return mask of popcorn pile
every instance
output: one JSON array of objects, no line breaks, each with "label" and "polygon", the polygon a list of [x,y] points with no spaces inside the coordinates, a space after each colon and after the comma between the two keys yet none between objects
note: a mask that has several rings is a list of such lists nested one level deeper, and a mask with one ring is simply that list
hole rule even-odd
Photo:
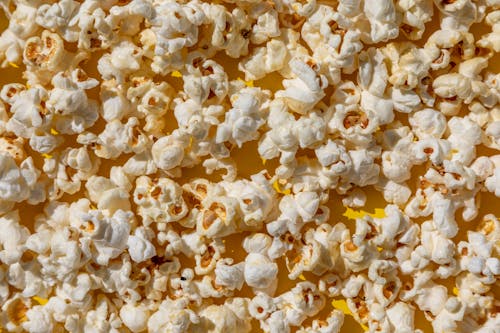
[{"label": "popcorn pile", "polygon": [[[124,0],[1,0],[0,5],[9,23],[0,38],[0,65],[19,68],[26,83],[6,83],[0,91],[0,320],[1,332],[258,332],[340,332],[345,316],[351,316],[369,332],[421,332],[414,318],[424,315],[436,332],[500,332],[500,301],[493,292],[500,276],[500,220],[492,214],[479,216],[480,194],[488,191],[500,197],[500,97],[500,75],[487,67],[500,52],[500,2],[496,0],[273,0],[226,0],[222,1]],[[388,205],[376,214],[355,214],[355,221],[343,224],[330,210],[343,205],[353,213],[365,206],[369,189],[380,191]],[[242,177],[233,154],[253,141],[264,165],[250,177]],[[183,173],[199,166],[206,171],[197,179],[186,179]],[[279,289],[284,268],[294,286],[288,290]],[[489,27],[490,32],[473,36],[471,27],[478,22]],[[42,207],[32,222],[24,220],[22,211]],[[245,255],[238,257],[228,243],[238,238]],[[231,57],[237,60],[238,77],[228,69]],[[461,221],[483,221],[464,232]],[[437,19],[441,27],[431,32],[425,23]],[[277,89],[267,89],[262,82],[271,76]]]}]

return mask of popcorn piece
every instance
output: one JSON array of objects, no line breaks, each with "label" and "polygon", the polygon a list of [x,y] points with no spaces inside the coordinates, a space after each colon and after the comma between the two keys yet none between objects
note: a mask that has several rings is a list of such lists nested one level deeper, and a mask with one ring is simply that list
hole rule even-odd
[{"label": "popcorn piece", "polygon": [[215,272],[216,277],[215,282],[217,285],[224,286],[231,290],[238,289],[239,291],[242,287],[244,282],[244,278],[243,274],[244,266],[242,263],[230,266],[231,262],[225,263],[218,261],[216,265]]},{"label": "popcorn piece", "polygon": [[285,62],[287,58],[286,47],[285,42],[278,39],[272,39],[265,44],[267,46],[256,48],[252,54],[241,62],[238,65],[239,70],[245,73],[245,80],[257,80],[261,79],[266,75],[275,71],[281,70],[285,66]]},{"label": "popcorn piece", "polygon": [[57,31],[67,42],[76,42],[78,39],[78,30],[74,21],[79,9],[79,4],[70,0],[68,1],[64,0],[51,5],[47,4],[44,4],[38,7],[36,14],[36,23],[46,29],[49,29],[53,31]]},{"label": "popcorn piece", "polygon": [[[131,220],[133,216],[131,212],[126,212],[118,209],[111,218],[104,217],[97,211],[91,211],[86,215],[82,216],[81,225],[82,233],[86,236],[84,242],[89,255],[100,265],[106,265],[110,259],[118,257],[127,247],[129,236]],[[92,253],[91,243],[97,253]]]},{"label": "popcorn piece", "polygon": [[0,220],[5,231],[2,235],[1,243],[0,260],[5,264],[9,265],[19,261],[22,255],[25,250],[24,245],[30,233],[28,229],[20,224],[18,211],[12,211],[0,217]]},{"label": "popcorn piece", "polygon": [[414,332],[414,315],[413,313],[414,309],[403,302],[397,302],[391,307],[387,311],[387,315],[394,331],[395,332]]},{"label": "popcorn piece", "polygon": [[120,83],[124,82],[127,76],[140,68],[141,64],[142,50],[130,42],[124,41],[113,49],[112,54],[106,54],[99,59],[98,65],[98,69],[103,78],[107,80],[114,78]]},{"label": "popcorn piece", "polygon": [[30,83],[39,82],[43,84],[49,82],[52,75],[58,72],[64,66],[67,61],[66,51],[64,49],[63,41],[59,35],[46,30],[43,30],[41,37],[36,36],[28,39],[25,44],[23,54],[24,62],[29,70],[30,76],[33,76],[33,81],[30,80]]},{"label": "popcorn piece", "polygon": [[242,144],[248,141],[255,140],[259,135],[257,131],[265,122],[264,118],[265,106],[268,95],[255,88],[247,88],[231,96],[233,107],[226,114],[224,122],[219,125],[217,129],[216,139],[216,143],[220,143],[228,141],[233,141],[241,148]]},{"label": "popcorn piece", "polygon": [[182,197],[182,188],[175,182],[167,178],[152,179],[146,176],[141,176],[136,179],[136,185],[134,193],[134,201],[138,206],[138,212],[143,220],[143,224],[148,225],[153,222],[160,223],[166,223],[181,220],[188,212],[188,208]]},{"label": "popcorn piece", "polygon": [[153,144],[152,149],[152,155],[155,162],[158,168],[166,170],[169,170],[176,167],[181,164],[184,157],[184,148],[181,142],[176,142],[175,137],[171,136],[169,137],[167,136],[160,139]]},{"label": "popcorn piece", "polygon": [[74,134],[83,132],[87,128],[92,126],[96,122],[98,115],[98,109],[97,102],[93,100],[89,100],[83,89],[90,89],[98,85],[97,80],[88,78],[84,72],[75,70],[71,75],[75,77],[71,79],[66,78],[62,75],[58,74],[52,78],[52,84],[55,88],[49,93],[49,98],[46,102],[47,109],[56,115],[55,124],[55,129],[59,132],[65,134]]},{"label": "popcorn piece", "polygon": [[219,306],[215,305],[211,305],[200,311],[200,318],[201,330],[208,332],[216,332],[233,331],[237,330],[245,333],[251,331],[251,326],[247,318],[238,316],[237,309],[236,307],[231,308],[230,304],[224,304]]},{"label": "popcorn piece", "polygon": [[140,227],[135,230],[134,235],[128,237],[127,244],[128,250],[131,257],[133,261],[139,263],[151,258],[156,255],[156,250],[154,246],[151,242],[152,234],[151,236],[152,231],[147,229],[144,227]]},{"label": "popcorn piece", "polygon": [[315,67],[297,59],[292,59],[289,64],[292,72],[295,74],[296,78],[285,80],[283,82],[284,90],[276,92],[275,96],[284,99],[289,107],[295,112],[301,114],[305,114],[314,107],[315,104],[321,100],[324,96],[323,90],[327,84],[326,78],[321,75],[318,76],[313,68]]},{"label": "popcorn piece", "polygon": [[268,259],[266,256],[256,253],[250,253],[245,259],[244,274],[245,282],[250,286],[255,288],[259,290],[265,291],[270,289],[274,289],[276,285],[276,278],[278,273],[278,269],[277,264]]},{"label": "popcorn piece", "polygon": [[383,2],[376,4],[372,2],[365,2],[363,9],[368,20],[369,20],[371,29],[370,32],[371,41],[375,43],[398,37],[399,28],[394,23],[396,20],[396,12],[392,1],[383,1]]},{"label": "popcorn piece", "polygon": [[149,317],[149,311],[145,305],[141,304],[133,305],[135,304],[127,304],[120,308],[120,317],[123,322],[125,326],[133,332],[140,332],[146,330]]}]

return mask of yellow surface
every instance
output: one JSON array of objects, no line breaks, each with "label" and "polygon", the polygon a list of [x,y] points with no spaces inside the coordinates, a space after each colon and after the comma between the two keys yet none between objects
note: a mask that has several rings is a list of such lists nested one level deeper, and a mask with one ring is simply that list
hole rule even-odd
[{"label": "yellow surface", "polygon": [[370,213],[361,209],[362,210],[355,210],[349,207],[346,207],[346,210],[343,215],[349,219],[355,220],[359,218],[362,218],[368,215],[374,218],[382,218],[386,216],[384,208],[375,208],[374,213]]},{"label": "yellow surface", "polygon": [[[372,187],[364,188],[368,198],[366,206],[359,211],[346,208],[339,204],[341,198],[332,191],[328,205],[331,211],[330,221],[335,222],[344,222],[352,231],[354,227],[354,219],[368,214],[374,217],[383,217],[385,203],[380,193],[376,191]],[[276,160],[262,160],[258,154],[256,141],[243,144],[242,149],[235,148],[232,152],[232,156],[238,163],[238,176],[247,177],[266,168],[272,176],[278,164]],[[223,64],[228,71],[230,80],[238,79],[245,82],[246,86],[257,86],[275,91],[281,88],[281,78],[278,74],[274,73],[261,80],[253,81],[245,81],[241,78],[245,75],[237,70],[238,61],[220,53],[215,60]],[[475,220],[465,223],[459,219],[460,231],[455,240],[466,239],[466,231],[475,228],[482,216],[491,212],[500,217],[500,206],[497,198],[489,193],[483,193],[479,215]],[[336,308],[346,313],[345,321],[342,331],[351,333],[362,332],[367,329],[354,321],[345,301],[341,299],[331,300],[316,317],[325,318],[332,309]],[[12,82],[27,83],[22,78],[23,65],[11,63],[9,67],[0,70],[0,85]],[[241,247],[241,243],[246,234],[231,235],[225,239],[227,248],[231,249],[224,255],[234,258],[237,262],[244,259],[245,254]],[[43,212],[43,205],[33,206],[25,204],[19,204],[14,208],[19,210],[23,223],[33,231],[34,216]],[[184,182],[192,178],[201,177],[216,181],[220,179],[220,173],[215,172],[211,175],[207,175],[199,164],[193,168],[183,171],[183,177],[179,182]],[[283,259],[279,259],[279,284],[277,294],[281,293],[290,289],[299,281],[288,280],[288,272]],[[126,160],[121,158],[114,161],[103,160],[98,175],[109,176],[110,167]],[[416,311],[416,328],[420,328],[425,332],[431,332],[432,328],[426,320],[421,312]],[[182,74],[175,70],[170,76],[165,78],[173,87],[178,89],[182,88]],[[85,71],[92,77],[98,77],[96,66],[98,57],[95,57],[83,65]],[[422,40],[413,43],[421,46],[425,40],[438,26],[438,22],[435,20],[426,24],[426,31]],[[476,24],[471,28],[476,38],[481,34],[491,31],[490,27]],[[48,158],[53,156],[46,154],[35,154],[27,147],[27,153],[33,156],[36,165],[40,168],[43,157]],[[497,53],[490,61],[489,71],[500,71],[500,57]],[[66,195],[60,200],[70,202],[84,196],[83,185],[82,190],[75,195]],[[171,130],[178,126],[171,112],[168,116],[169,121],[167,128]],[[102,131],[104,124],[102,119],[89,130],[95,133]],[[301,281],[306,279],[316,282],[317,277],[307,272],[298,277]],[[445,283],[452,294],[458,294],[458,290],[451,279]],[[249,287],[245,287],[234,296],[252,296]],[[478,149],[478,154],[486,155],[499,153],[483,147]],[[273,185],[277,192],[287,194],[291,190],[283,189],[282,185],[277,182]],[[32,297],[36,303],[43,305],[48,301],[38,297]],[[89,91],[92,98],[98,99],[98,88]],[[4,29],[7,24],[4,17],[0,22],[0,29]],[[496,297],[500,295],[498,285],[494,289]],[[254,332],[260,331],[257,324],[254,320]],[[404,41],[405,37],[400,37],[396,41]],[[304,324],[310,323],[313,318],[309,318]],[[417,183],[417,177],[413,178],[412,183]],[[435,19],[438,12],[435,7]]]},{"label": "yellow surface", "polygon": [[32,297],[32,299],[38,304],[43,306],[44,305],[48,302],[48,299],[43,298],[36,296]]},{"label": "yellow surface", "polygon": [[182,76],[182,74],[178,71],[173,71],[171,74],[172,77],[181,78]]}]

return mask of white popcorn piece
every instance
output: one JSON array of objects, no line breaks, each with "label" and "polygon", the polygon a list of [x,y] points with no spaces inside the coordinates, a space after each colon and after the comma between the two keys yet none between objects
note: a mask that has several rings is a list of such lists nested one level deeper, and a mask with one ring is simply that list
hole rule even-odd
[{"label": "white popcorn piece", "polygon": [[0,252],[0,260],[5,264],[9,265],[19,261],[24,251],[24,245],[30,233],[28,229],[20,224],[19,215],[17,211],[12,211],[0,217],[2,224],[5,229],[5,233],[2,233],[2,249]]},{"label": "white popcorn piece", "polygon": [[214,271],[216,276],[215,281],[217,285],[226,287],[231,290],[235,289],[239,290],[242,288],[244,281],[244,264],[242,263],[231,265],[230,266],[231,262],[227,262],[225,263],[221,260],[217,262],[216,267]]},{"label": "white popcorn piece", "polygon": [[246,88],[231,96],[233,107],[226,114],[224,122],[219,125],[217,129],[216,139],[216,143],[220,143],[228,141],[234,141],[240,148],[243,143],[257,139],[259,135],[257,131],[265,122],[264,116],[265,112],[266,101],[268,97],[266,93],[254,88]]},{"label": "white popcorn piece", "polygon": [[423,311],[429,311],[434,316],[440,313],[444,307],[447,299],[448,299],[446,287],[435,283],[429,278],[433,275],[431,271],[423,271],[414,278],[413,286],[410,290],[402,292],[401,299],[405,301],[409,298],[413,298],[418,307]]},{"label": "white popcorn piece", "polygon": [[30,157],[23,161],[19,167],[14,159],[8,154],[4,153],[0,153],[0,182],[1,186],[0,191],[0,198],[2,202],[0,210],[9,211],[14,202],[21,202],[30,198],[32,190],[36,184],[37,179],[39,175],[39,171],[35,169],[32,158]]},{"label": "white popcorn piece", "polygon": [[325,305],[325,299],[323,295],[317,291],[316,286],[310,282],[304,281],[299,283],[289,291],[279,296],[278,297],[280,306],[285,313],[285,322],[292,326],[299,326],[308,317],[313,316],[319,312]]},{"label": "white popcorn piece", "polygon": [[134,235],[129,236],[127,242],[128,251],[133,261],[139,263],[151,258],[156,255],[156,251],[155,247],[151,242],[152,235],[152,230],[148,229],[145,227],[140,227],[135,230]]},{"label": "white popcorn piece", "polygon": [[54,324],[51,313],[45,307],[41,306],[34,306],[26,312],[25,316],[27,320],[24,322],[22,324],[23,329],[29,332],[40,332],[38,333],[47,332],[52,332],[54,328]]},{"label": "white popcorn piece", "polygon": [[51,82],[54,87],[49,94],[49,98],[46,102],[47,110],[58,116],[54,123],[56,131],[65,134],[73,134],[80,133],[95,123],[98,117],[98,106],[96,101],[88,99],[84,89],[89,89],[94,87],[99,83],[94,79],[88,79],[83,71],[72,73],[73,79],[65,78],[61,73],[53,77]]},{"label": "white popcorn piece", "polygon": [[394,304],[394,305],[387,309],[387,316],[391,324],[394,331],[400,333],[414,332],[414,309],[410,306],[403,302],[398,302]]},{"label": "white popcorn piece", "polygon": [[396,19],[396,11],[392,1],[387,0],[379,3],[365,2],[363,9],[366,16],[370,24],[370,37],[372,42],[376,43],[380,41],[385,41],[398,37],[399,30],[395,23]]},{"label": "white popcorn piece", "polygon": [[141,64],[142,50],[130,42],[124,41],[113,49],[112,54],[106,54],[99,59],[98,66],[99,72],[105,80],[115,79],[121,84],[129,74],[140,69]]},{"label": "white popcorn piece", "polygon": [[314,64],[311,65],[298,59],[292,59],[289,64],[291,70],[296,77],[292,79],[287,79],[283,81],[284,90],[277,91],[275,95],[276,97],[284,99],[289,108],[300,114],[305,114],[313,108],[315,104],[321,100],[324,96],[324,89],[328,84],[325,77],[322,75],[317,75],[314,69]]},{"label": "white popcorn piece", "polygon": [[197,217],[197,223],[196,221],[197,230],[201,235],[205,235],[209,237],[223,237],[235,233],[237,229],[237,223],[236,225],[238,204],[236,199],[230,197],[222,196],[223,197],[207,198],[208,202],[204,205],[208,208],[203,209]]},{"label": "white popcorn piece", "polygon": [[142,219],[143,224],[148,225],[153,222],[160,223],[167,223],[180,220],[188,213],[188,208],[182,197],[182,188],[175,182],[167,178],[160,178],[152,179],[146,176],[141,176],[136,179],[136,184],[134,192],[134,201],[138,207],[138,212]]},{"label": "white popcorn piece", "polygon": [[166,170],[169,170],[176,167],[180,165],[184,157],[184,146],[173,137],[167,137],[167,136],[160,139],[153,144],[152,149],[152,156],[158,168]]},{"label": "white popcorn piece", "polygon": [[70,0],[64,0],[51,5],[47,4],[44,4],[38,7],[36,14],[36,23],[43,28],[58,32],[67,42],[76,42],[78,39],[78,31],[75,20],[77,14],[79,9],[79,5],[77,2]]},{"label": "white popcorn piece", "polygon": [[278,265],[265,256],[257,253],[249,253],[245,259],[244,274],[245,282],[250,286],[259,290],[265,291],[272,290],[276,287],[276,279],[278,272]]},{"label": "white popcorn piece", "polygon": [[231,307],[231,305],[227,303],[219,306],[215,305],[210,305],[200,311],[200,322],[199,326],[194,328],[194,332],[209,332],[213,333],[218,332],[240,331],[245,333],[251,331],[251,326],[247,318],[238,316],[237,307]]},{"label": "white popcorn piece", "polygon": [[258,320],[264,320],[276,310],[276,305],[274,301],[270,296],[265,293],[257,292],[256,296],[252,298],[249,304],[249,314],[254,318]]},{"label": "white popcorn piece", "polygon": [[38,32],[39,28],[35,21],[37,10],[36,6],[34,4],[22,3],[18,3],[13,7],[10,2],[9,4],[1,4],[4,10],[8,19],[8,27],[2,33],[0,40],[0,44],[2,67],[6,66],[10,63],[19,64],[22,59],[23,47],[26,39],[33,36]]},{"label": "white popcorn piece", "polygon": [[494,195],[498,195],[498,193],[496,179],[498,176],[498,171],[497,171],[499,163],[498,163],[500,160],[498,155],[494,155],[494,156],[489,157],[490,161],[492,162],[494,167],[493,172],[491,176],[487,178],[485,183],[487,190],[496,194]]},{"label": "white popcorn piece", "polygon": [[221,253],[224,249],[219,245],[217,245],[216,241],[212,241],[209,245],[205,245],[200,248],[195,249],[195,257],[196,263],[195,270],[196,274],[201,275],[206,275],[214,270],[218,261],[221,257]]},{"label": "white popcorn piece", "polygon": [[[97,211],[91,211],[81,217],[81,224],[79,228],[82,230],[82,234],[86,236],[84,242],[85,246],[84,251],[95,260],[98,264],[105,265],[112,259],[117,257],[126,249],[128,244],[129,234],[131,227],[131,220],[133,216],[131,212],[126,212],[119,209],[110,218],[104,217]],[[94,248],[96,253],[92,252]]]},{"label": "white popcorn piece", "polygon": [[281,70],[285,66],[285,62],[288,57],[286,50],[287,46],[284,41],[277,39],[272,39],[267,42],[265,46],[256,48],[253,53],[241,62],[238,65],[239,70],[245,73],[245,80],[257,80],[261,79],[266,75],[275,71]]},{"label": "white popcorn piece", "polygon": [[439,112],[432,109],[428,108],[421,110],[414,113],[410,116],[409,121],[411,125],[413,130],[417,135],[419,139],[423,139],[427,137],[441,138],[445,131],[447,126],[446,119],[443,114]]},{"label": "white popcorn piece", "polygon": [[[7,124],[6,129],[13,132],[18,136],[29,139],[35,134],[35,128],[47,126],[51,121],[52,116],[48,112],[43,106],[43,102],[49,98],[46,90],[39,86],[37,87],[22,91],[16,95],[11,106],[11,112],[13,115],[9,120]],[[50,150],[42,150],[42,152],[50,152]]]},{"label": "white popcorn piece", "polygon": [[320,276],[332,269],[334,265],[329,248],[328,239],[329,233],[331,232],[330,228],[320,226],[313,233],[313,229],[308,230],[303,237],[302,242],[305,244],[292,250],[291,255],[287,254],[286,261],[287,266],[290,272],[288,277],[291,279],[295,279],[305,271],[309,271],[316,275]]},{"label": "white popcorn piece", "polygon": [[1,308],[2,312],[0,319],[3,327],[10,331],[22,331],[23,327],[22,326],[26,320],[26,314],[31,306],[31,300],[23,298],[19,293],[15,293],[10,299],[3,303]]},{"label": "white popcorn piece", "polygon": [[267,252],[271,245],[272,241],[270,236],[263,233],[256,233],[245,237],[243,242],[243,246],[244,250],[248,253],[257,253],[265,256]]},{"label": "white popcorn piece", "polygon": [[135,333],[145,331],[147,328],[148,321],[150,312],[147,307],[143,304],[136,304],[138,305],[131,304],[127,304],[120,308],[120,317],[126,327]]},{"label": "white popcorn piece", "polygon": [[412,90],[408,90],[400,88],[393,88],[392,91],[391,98],[393,101],[393,106],[395,110],[404,113],[410,113],[421,105],[421,99],[416,92]]},{"label": "white popcorn piece", "polygon": [[85,185],[89,195],[89,199],[96,203],[97,203],[97,208],[108,215],[111,215],[118,210],[130,211],[129,193],[125,189],[118,186],[108,179],[100,176],[91,176],[87,181]]},{"label": "white popcorn piece", "polygon": [[302,328],[296,331],[302,333],[310,332],[319,333],[324,333],[329,332],[336,333],[340,332],[342,326],[344,322],[344,314],[339,310],[334,309],[325,320],[315,319],[310,327]]},{"label": "white popcorn piece", "polygon": [[63,41],[59,35],[46,30],[43,30],[41,37],[35,36],[28,39],[24,45],[23,60],[29,70],[30,79],[29,80],[30,84],[37,83],[45,84],[49,82],[52,76],[65,66],[68,61],[64,47]]},{"label": "white popcorn piece", "polygon": [[261,44],[265,42],[274,37],[278,37],[280,34],[278,17],[278,13],[274,10],[269,10],[257,17],[256,24],[253,25],[250,37],[250,41],[254,44]]},{"label": "white popcorn piece", "polygon": [[94,149],[96,156],[107,159],[112,159],[116,158],[123,153],[134,153],[138,154],[143,152],[149,147],[151,143],[149,139],[139,128],[139,120],[134,117],[130,117],[125,124],[116,119],[107,123],[105,129],[97,136],[92,133],[83,133],[78,136],[78,141],[89,145]]}]

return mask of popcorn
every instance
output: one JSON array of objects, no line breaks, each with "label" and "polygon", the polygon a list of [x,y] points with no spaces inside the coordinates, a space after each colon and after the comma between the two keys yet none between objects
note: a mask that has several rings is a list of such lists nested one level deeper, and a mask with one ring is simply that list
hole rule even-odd
[{"label": "popcorn", "polygon": [[230,266],[231,262],[225,263],[224,264],[222,260],[217,262],[216,267],[214,272],[216,276],[215,282],[217,285],[224,286],[232,290],[236,289],[240,290],[242,287],[244,282],[244,278],[243,274],[244,266],[242,263]]},{"label": "popcorn", "polygon": [[215,305],[210,305],[200,311],[200,328],[198,329],[208,332],[216,332],[233,331],[237,330],[243,332],[251,332],[251,326],[246,317],[242,316],[236,311],[237,307],[231,307],[231,304],[224,304],[219,306]]},{"label": "popcorn", "polygon": [[29,235],[29,230],[25,227],[19,224],[19,215],[17,211],[13,211],[6,214],[1,217],[2,224],[7,232],[2,234],[3,235],[1,243],[2,250],[0,252],[0,260],[5,264],[9,265],[19,261],[24,251],[24,245]]},{"label": "popcorn", "polygon": [[135,231],[134,235],[129,236],[127,242],[128,251],[133,261],[139,263],[144,261],[155,256],[156,254],[156,250],[154,246],[151,242],[151,231],[143,227],[138,227]]},{"label": "popcorn", "polygon": [[398,302],[394,304],[394,305],[387,309],[387,316],[395,332],[414,332],[414,322],[413,315],[414,309],[403,302]]},{"label": "popcorn", "polygon": [[51,5],[47,4],[44,4],[39,7],[36,12],[36,24],[46,29],[49,29],[53,31],[57,31],[67,42],[76,42],[78,39],[78,30],[76,25],[75,18],[79,10],[79,4],[70,0],[68,1],[64,0]]},{"label": "popcorn", "polygon": [[105,177],[93,176],[87,180],[86,187],[89,194],[89,198],[94,202],[97,203],[97,208],[108,215],[111,215],[118,210],[123,210],[128,211],[130,207],[129,194],[125,188],[121,188]]},{"label": "popcorn", "polygon": [[496,196],[500,194],[496,181],[499,175],[498,166],[497,168],[498,163],[498,159],[497,155],[490,157],[490,161],[493,162],[494,166],[493,173],[486,179],[485,184],[488,191],[493,192]]},{"label": "popcorn", "polygon": [[289,64],[291,71],[295,74],[296,78],[284,80],[283,83],[285,90],[281,90],[276,92],[275,96],[279,98],[283,98],[290,109],[300,114],[306,114],[318,102],[325,96],[323,90],[327,84],[325,76],[317,75],[313,68],[314,64],[309,64],[297,59],[292,59]]},{"label": "popcorn", "polygon": [[432,109],[427,108],[413,113],[409,119],[410,124],[413,130],[417,135],[419,139],[423,139],[429,137],[441,138],[445,131],[447,126],[446,119],[443,114],[439,112]]},{"label": "popcorn", "polygon": [[145,305],[141,304],[133,305],[135,304],[127,304],[120,308],[120,317],[123,322],[125,326],[133,332],[139,332],[144,331],[147,327],[148,319],[150,312]]},{"label": "popcorn", "polygon": [[297,331],[302,333],[307,332],[339,332],[344,322],[344,316],[342,312],[338,310],[333,310],[326,319],[326,321],[317,319],[313,321],[311,327],[300,329]]},{"label": "popcorn", "polygon": [[290,251],[292,252],[291,256],[296,256],[289,259],[289,255],[287,255],[286,260],[287,266],[290,270],[289,279],[295,279],[304,271],[310,271],[316,275],[320,276],[333,268],[333,262],[330,256],[329,245],[327,239],[329,231],[330,232],[329,228],[324,228],[327,230],[317,230],[313,233],[311,228],[304,236],[304,245],[295,250]]},{"label": "popcorn", "polygon": [[273,290],[276,286],[276,279],[278,272],[278,266],[265,256],[257,253],[250,253],[245,259],[244,274],[245,282],[250,286],[262,291]]},{"label": "popcorn", "polygon": [[50,81],[50,76],[56,73],[61,67],[65,65],[64,61],[66,56],[62,39],[58,34],[52,33],[45,29],[40,37],[36,36],[28,39],[25,44],[23,54],[24,62],[29,69],[33,76],[34,82],[38,82],[44,84]]},{"label": "popcorn", "polygon": [[[86,215],[82,216],[81,224],[80,228],[84,237],[83,241],[85,245],[85,250],[86,254],[92,257],[95,262],[101,265],[106,265],[110,259],[116,258],[125,250],[127,246],[135,248],[138,246],[132,246],[128,243],[134,244],[136,242],[129,240],[130,224],[132,217],[132,213],[121,210],[117,210],[111,218],[101,217],[98,211],[91,211]],[[131,236],[135,239],[138,236]]]},{"label": "popcorn", "polygon": [[309,282],[299,282],[294,288],[278,297],[280,305],[285,313],[285,322],[286,322],[293,326],[298,326],[308,317],[313,316],[323,308],[325,304],[324,296],[319,293],[318,292],[315,285]]},{"label": "popcorn", "polygon": [[107,54],[99,59],[98,69],[103,78],[107,80],[114,78],[117,82],[122,83],[129,74],[140,69],[141,63],[142,50],[133,44],[125,41],[112,50],[112,54]]},{"label": "popcorn", "polygon": [[380,41],[384,41],[395,38],[397,37],[399,30],[394,23],[396,19],[396,12],[392,1],[383,1],[382,3],[376,4],[372,2],[366,2],[363,9],[366,17],[370,23],[370,35],[372,44]]},{"label": "popcorn", "polygon": [[[422,313],[436,331],[494,332],[498,325],[493,289],[500,274],[500,223],[494,214],[483,214],[490,201],[485,191],[500,196],[500,157],[494,153],[500,146],[500,77],[492,66],[499,47],[497,1],[363,1],[341,0],[336,3],[291,0],[203,2],[198,0],[182,1],[17,1],[1,2],[7,23],[0,37],[0,61],[8,76],[0,92],[0,221],[5,230],[0,235],[0,326],[6,331],[187,332],[254,332],[257,324],[265,332],[341,332],[345,315],[350,315],[367,331],[418,332]],[[257,152],[262,162],[255,164],[250,155]],[[326,309],[326,299],[331,297],[333,309]],[[390,42],[402,33],[407,40]]]},{"label": "popcorn", "polygon": [[264,320],[276,310],[276,305],[271,297],[264,293],[258,292],[256,296],[251,300],[248,308],[250,315],[254,318],[258,320]]},{"label": "popcorn", "polygon": [[53,330],[54,326],[53,320],[51,316],[50,312],[41,306],[36,306],[26,311],[26,316],[27,320],[21,324],[24,330],[31,332],[49,332]]},{"label": "popcorn", "polygon": [[2,326],[11,331],[21,331],[23,323],[27,320],[26,314],[28,310],[31,306],[29,299],[23,299],[19,294],[15,294],[12,298],[8,300],[3,304],[1,308],[3,312],[1,318]]},{"label": "popcorn", "polygon": [[263,78],[267,74],[280,70],[284,67],[287,56],[286,50],[287,46],[284,42],[278,39],[272,39],[266,43],[266,46],[256,48],[253,53],[240,63],[238,67],[240,71],[245,72],[245,80],[258,80]]},{"label": "popcorn", "polygon": [[278,13],[274,10],[270,10],[257,17],[256,25],[253,25],[252,30],[250,37],[250,41],[254,44],[261,44],[265,42],[274,37],[278,37],[280,34],[278,17]]},{"label": "popcorn", "polygon": [[49,98],[46,102],[47,109],[54,114],[56,118],[54,124],[56,131],[65,134],[73,134],[80,133],[94,124],[98,116],[98,107],[96,101],[88,99],[83,89],[91,89],[99,83],[94,79],[88,79],[83,71],[78,72],[76,71],[71,74],[75,78],[69,79],[59,74],[53,77],[51,82],[54,87],[49,94]]},{"label": "popcorn", "polygon": [[104,130],[97,136],[92,133],[87,133],[79,135],[79,140],[91,145],[98,157],[109,159],[113,159],[123,153],[131,153],[133,152],[137,154],[143,152],[150,144],[150,142],[146,135],[139,128],[139,120],[134,117],[130,117],[125,124],[121,123],[119,120],[115,120],[108,122]]},{"label": "popcorn", "polygon": [[228,141],[234,141],[240,148],[244,142],[255,140],[259,136],[258,129],[265,123],[264,116],[266,100],[268,96],[264,93],[255,88],[247,88],[242,90],[238,93],[231,96],[233,107],[226,114],[224,122],[219,125],[217,129],[216,139],[216,143],[220,143]]},{"label": "popcorn", "polygon": [[0,47],[1,51],[2,67],[6,67],[10,63],[14,64],[19,63],[22,57],[24,42],[38,32],[39,28],[35,22],[35,19],[37,8],[26,3],[19,3],[14,6],[3,4],[4,10],[9,15],[6,15],[9,20],[7,29],[4,30],[0,38]]},{"label": "popcorn", "polygon": [[6,209],[15,202],[20,202],[26,200],[30,197],[31,188],[34,184],[38,176],[34,168],[31,156],[23,161],[19,168],[16,164],[16,161],[9,155],[1,152],[0,157],[1,173],[0,182],[1,186],[0,197],[3,201],[2,205],[2,209]]},{"label": "popcorn", "polygon": [[178,166],[182,161],[184,157],[184,148],[182,143],[176,141],[175,137],[164,137],[154,143],[151,149],[153,159],[159,169],[169,170]]},{"label": "popcorn", "polygon": [[153,222],[160,223],[166,223],[180,220],[189,212],[186,204],[182,197],[182,188],[176,183],[168,178],[152,179],[146,176],[141,176],[136,179],[136,184],[134,194],[134,201],[138,207],[138,212],[142,219],[143,224],[148,225]]}]

